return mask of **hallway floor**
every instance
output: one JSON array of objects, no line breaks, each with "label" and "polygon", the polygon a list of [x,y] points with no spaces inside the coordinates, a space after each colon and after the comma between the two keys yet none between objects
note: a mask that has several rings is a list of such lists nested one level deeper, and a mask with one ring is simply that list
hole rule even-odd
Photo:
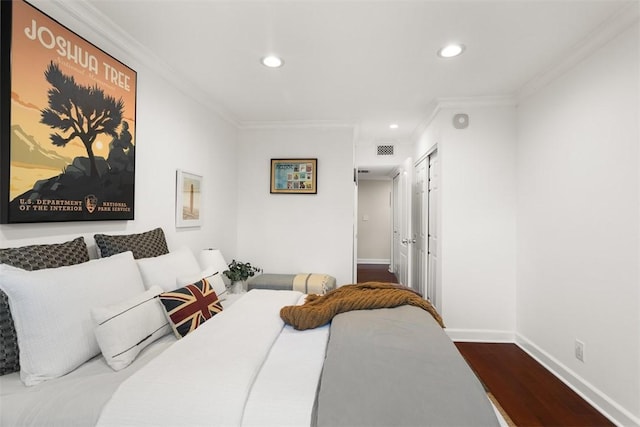
[{"label": "hallway floor", "polygon": [[395,274],[389,272],[389,264],[358,264],[357,269],[357,282],[360,283],[371,281],[379,281],[397,283],[397,279]]}]

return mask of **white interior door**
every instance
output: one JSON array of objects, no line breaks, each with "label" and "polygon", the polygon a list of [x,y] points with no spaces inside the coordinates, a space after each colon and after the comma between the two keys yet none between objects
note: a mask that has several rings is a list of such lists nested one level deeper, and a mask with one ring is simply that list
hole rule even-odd
[{"label": "white interior door", "polygon": [[403,164],[402,168],[399,175],[399,186],[398,190],[399,196],[398,206],[399,232],[400,243],[399,246],[399,270],[395,273],[401,285],[412,287],[412,279],[411,275],[412,269],[412,226],[411,222],[412,208],[412,167],[411,160],[409,157]]},{"label": "white interior door", "polygon": [[392,192],[392,242],[391,267],[391,272],[395,273],[397,277],[400,270],[399,262],[400,242],[400,227],[399,202],[400,174],[396,174],[393,179]]},{"label": "white interior door", "polygon": [[352,283],[357,283],[357,275],[358,253],[358,205],[358,175],[356,170],[354,168],[354,200],[353,235],[352,263]]},{"label": "white interior door", "polygon": [[426,297],[439,311],[441,303],[438,293],[439,285],[438,256],[439,258],[439,211],[440,189],[440,165],[437,152],[436,150],[427,157],[429,162],[428,175],[428,196],[427,200],[428,206],[428,219],[427,262],[427,284]]},{"label": "white interior door", "polygon": [[413,186],[412,222],[413,232],[413,280],[414,288],[426,297],[425,290],[426,277],[428,272],[427,264],[428,230],[428,157],[418,162],[414,169]]},{"label": "white interior door", "polygon": [[398,259],[398,269],[396,273],[399,283],[408,286],[408,251],[407,226],[409,222],[406,218],[406,207],[407,195],[405,190],[406,184],[406,172],[402,170],[399,175],[398,200],[398,220],[399,230]]}]

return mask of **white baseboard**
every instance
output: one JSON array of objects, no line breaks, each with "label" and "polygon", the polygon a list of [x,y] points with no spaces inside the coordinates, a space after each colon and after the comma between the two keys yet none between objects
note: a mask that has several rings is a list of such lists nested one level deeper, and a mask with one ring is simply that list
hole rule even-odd
[{"label": "white baseboard", "polygon": [[359,264],[386,264],[386,265],[390,264],[390,260],[388,259],[358,259],[357,262]]},{"label": "white baseboard", "polygon": [[595,408],[617,425],[622,426],[640,426],[640,418],[635,416],[615,402],[605,394],[540,348],[526,338],[519,334],[516,334],[515,339],[516,344],[574,391]]},{"label": "white baseboard", "polygon": [[500,342],[515,343],[515,336],[513,331],[493,330],[483,330],[461,329],[457,329],[445,328],[445,332],[454,342],[458,341],[463,342]]}]

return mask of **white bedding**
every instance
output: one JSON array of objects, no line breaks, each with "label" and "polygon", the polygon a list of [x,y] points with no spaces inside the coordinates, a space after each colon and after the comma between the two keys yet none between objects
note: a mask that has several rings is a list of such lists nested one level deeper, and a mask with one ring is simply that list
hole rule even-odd
[{"label": "white bedding", "polygon": [[310,426],[312,413],[319,380],[324,362],[329,332],[329,325],[305,331],[297,331],[287,324],[273,347],[255,382],[246,405],[242,422],[242,426],[271,426],[275,427],[296,426]]},{"label": "white bedding", "polygon": [[143,350],[132,364],[125,369],[115,372],[110,368],[102,356],[97,356],[70,373],[58,379],[47,381],[35,386],[26,387],[21,381],[18,372],[0,377],[0,426],[74,426],[83,427],[94,424],[100,415],[100,410],[123,380],[134,373],[176,341],[174,334],[168,334]]},{"label": "white bedding", "polygon": [[260,425],[285,426],[309,425],[328,338],[328,326],[301,333],[283,325],[278,313],[282,306],[302,303],[305,295],[294,291],[268,291],[255,290],[243,295],[225,295],[225,309],[186,337],[177,342],[173,334],[167,335],[143,350],[133,364],[115,373],[100,355],[69,374],[33,387],[25,387],[17,373],[0,377],[0,425],[73,426],[99,425],[196,425],[205,423],[209,425]]},{"label": "white bedding", "polygon": [[282,306],[303,303],[305,295],[295,291],[253,290],[243,296],[229,295],[225,310],[179,341],[170,333],[143,350],[133,364],[117,373],[111,370],[100,355],[66,376],[31,387],[24,387],[17,373],[0,377],[0,425],[83,426],[97,424],[103,426],[185,425],[254,426],[310,426],[318,384],[324,362],[330,326],[304,331],[297,331],[283,324],[278,312]]},{"label": "white bedding", "polygon": [[[274,346],[285,325],[278,314],[282,306],[297,304],[304,295],[294,291],[274,291],[252,290],[230,307],[166,350],[134,375],[124,381],[103,410],[98,425],[111,426],[241,425],[246,404],[249,410],[247,422],[265,424],[264,408],[269,408],[271,420],[276,416],[286,416],[273,422],[277,425],[299,425],[303,418],[309,422],[322,362],[315,357],[310,359],[315,366],[314,379],[305,374],[308,383],[306,395],[299,390],[294,391],[309,413],[297,407],[291,413],[294,418],[290,423],[287,412],[296,405],[281,403],[278,415],[274,413],[269,404],[260,401],[279,388],[287,388],[282,379],[271,386],[256,385],[255,399],[248,398],[262,366],[267,367],[264,373],[265,383],[287,375],[292,363],[308,363],[305,359],[294,358],[289,352],[302,346],[297,339],[321,340],[321,344],[311,344],[324,350],[327,334],[284,334],[283,339]],[[285,361],[268,362],[267,358],[272,352],[286,355]],[[276,402],[280,397],[270,396]]]}]

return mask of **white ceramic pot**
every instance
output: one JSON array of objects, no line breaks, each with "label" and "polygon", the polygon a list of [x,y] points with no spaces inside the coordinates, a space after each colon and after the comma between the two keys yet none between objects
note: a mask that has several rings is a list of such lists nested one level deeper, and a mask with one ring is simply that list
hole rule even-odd
[{"label": "white ceramic pot", "polygon": [[231,283],[230,289],[230,293],[238,294],[241,293],[247,292],[247,283],[248,282],[240,280],[242,281],[235,281]]}]

